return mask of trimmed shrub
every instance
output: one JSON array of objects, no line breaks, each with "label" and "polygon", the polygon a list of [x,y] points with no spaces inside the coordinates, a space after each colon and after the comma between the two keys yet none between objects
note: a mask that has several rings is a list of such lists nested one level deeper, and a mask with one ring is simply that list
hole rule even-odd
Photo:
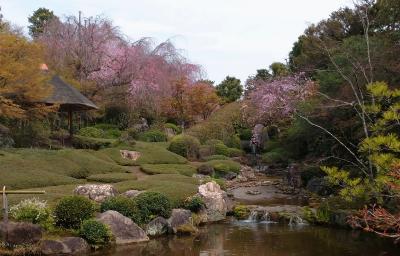
[{"label": "trimmed shrub", "polygon": [[229,156],[229,148],[225,145],[221,143],[220,144],[216,144],[214,145],[215,153],[215,154],[220,155]]},{"label": "trimmed shrub", "polygon": [[169,218],[172,210],[171,203],[168,198],[164,195],[160,193],[156,192],[145,192],[138,195],[135,199],[136,205],[138,210],[138,214],[137,221],[142,224],[150,222],[153,219],[158,216],[161,216],[165,218]]},{"label": "trimmed shrub", "polygon": [[210,165],[214,168],[215,172],[225,173],[232,172],[238,173],[239,172],[241,167],[240,164],[231,160],[213,160],[206,163]]},{"label": "trimmed shrub", "polygon": [[60,227],[67,228],[78,229],[83,221],[92,218],[95,211],[95,208],[91,200],[82,196],[68,196],[63,198],[59,201],[55,207],[54,212],[55,224]]},{"label": "trimmed shrub", "polygon": [[234,135],[233,136],[223,142],[229,147],[232,148],[240,149],[241,147],[241,141],[239,137],[240,136]]},{"label": "trimmed shrub", "polygon": [[239,138],[242,140],[251,140],[252,136],[252,130],[250,129],[244,128],[246,129],[239,129]]},{"label": "trimmed shrub", "polygon": [[212,176],[214,173],[214,169],[211,165],[206,163],[207,164],[204,164],[200,165],[197,169],[197,171],[199,174]]},{"label": "trimmed shrub", "polygon": [[205,159],[204,160],[208,161],[215,160],[229,160],[229,157],[222,155],[212,155],[208,157],[203,158]]},{"label": "trimmed shrub", "polygon": [[103,246],[107,244],[111,241],[112,237],[112,234],[108,227],[104,224],[98,221],[93,219],[91,219],[83,221],[79,231],[79,235],[86,240],[89,244],[97,246]]},{"label": "trimmed shrub", "polygon": [[243,155],[243,151],[239,149],[235,148],[228,148],[228,153],[230,157],[238,157]]},{"label": "trimmed shrub", "polygon": [[187,176],[192,177],[193,174],[196,173],[196,168],[193,166],[186,164],[145,164],[141,165],[141,170],[146,173],[151,175],[158,174],[179,174]]},{"label": "trimmed shrub", "polygon": [[189,210],[195,213],[199,212],[204,206],[205,204],[202,198],[198,196],[193,196],[188,198],[187,198],[184,203],[184,208]]},{"label": "trimmed shrub", "polygon": [[262,162],[266,164],[286,164],[288,163],[288,159],[287,152],[282,148],[276,148],[262,155]]},{"label": "trimmed shrub", "polygon": [[167,141],[167,136],[163,131],[157,130],[151,130],[142,133],[138,135],[138,140],[148,142],[162,142]]},{"label": "trimmed shrub", "polygon": [[182,128],[172,123],[168,123],[164,124],[165,129],[166,128],[169,128],[173,130],[176,134],[180,134],[182,132]]},{"label": "trimmed shrub", "polygon": [[137,220],[137,208],[135,203],[134,200],[123,196],[115,196],[117,197],[113,197],[109,198],[102,203],[100,208],[101,212],[105,212],[109,210],[113,210],[118,212],[127,217],[130,218],[136,222]]},{"label": "trimmed shrub", "polygon": [[30,222],[34,224],[41,224],[45,223],[50,219],[51,215],[50,210],[47,205],[47,201],[41,201],[35,197],[31,199],[26,199],[15,205],[10,208],[10,216],[14,219],[18,221],[23,221]]},{"label": "trimmed shrub", "polygon": [[168,148],[168,150],[184,157],[189,158],[195,159],[198,157],[199,153],[200,143],[198,139],[192,136],[188,135],[176,135],[172,140]]},{"label": "trimmed shrub", "polygon": [[81,128],[78,133],[78,135],[86,137],[100,138],[104,138],[104,134],[105,135],[103,130],[93,127],[84,127],[86,128]]},{"label": "trimmed shrub", "polygon": [[111,146],[114,141],[115,140],[109,139],[105,139],[97,138],[87,137],[76,135],[75,135],[72,140],[72,144],[75,148],[82,149],[89,149],[98,150],[102,148],[106,148]]}]

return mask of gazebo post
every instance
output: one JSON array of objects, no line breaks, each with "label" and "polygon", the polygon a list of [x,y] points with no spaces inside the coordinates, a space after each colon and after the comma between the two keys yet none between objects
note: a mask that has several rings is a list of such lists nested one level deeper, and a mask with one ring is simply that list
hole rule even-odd
[{"label": "gazebo post", "polygon": [[73,136],[73,114],[71,109],[69,109],[68,112],[68,117],[69,131],[69,135],[71,139]]}]

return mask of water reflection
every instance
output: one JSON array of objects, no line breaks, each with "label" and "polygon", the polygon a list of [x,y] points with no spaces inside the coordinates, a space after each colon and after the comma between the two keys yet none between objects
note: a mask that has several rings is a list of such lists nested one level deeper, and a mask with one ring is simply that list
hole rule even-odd
[{"label": "water reflection", "polygon": [[228,255],[301,256],[389,256],[400,255],[400,248],[393,245],[391,241],[386,240],[361,232],[311,226],[290,226],[277,224],[255,223],[250,223],[233,221],[233,222],[221,224],[215,224],[202,228],[200,234],[195,237],[165,237],[152,240],[147,243],[115,248],[107,252],[102,252],[98,255],[117,256],[156,255],[158,256],[189,255],[213,256]]}]

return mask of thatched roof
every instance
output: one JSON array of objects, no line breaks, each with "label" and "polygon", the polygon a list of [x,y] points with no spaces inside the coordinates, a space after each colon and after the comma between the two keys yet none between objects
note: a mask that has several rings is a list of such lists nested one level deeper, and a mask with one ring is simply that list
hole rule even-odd
[{"label": "thatched roof", "polygon": [[91,101],[83,95],[75,88],[62,80],[59,76],[55,75],[50,81],[50,83],[53,87],[52,95],[44,100],[43,103],[54,104],[60,104],[60,111],[77,111],[95,109],[99,108]]}]

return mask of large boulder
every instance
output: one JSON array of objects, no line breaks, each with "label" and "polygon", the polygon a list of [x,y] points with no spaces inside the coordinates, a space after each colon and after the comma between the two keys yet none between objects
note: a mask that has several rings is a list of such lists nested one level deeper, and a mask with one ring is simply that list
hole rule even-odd
[{"label": "large boulder", "polygon": [[43,240],[40,245],[42,254],[45,255],[64,255],[79,254],[83,254],[87,253],[90,249],[90,247],[87,242],[83,239],[78,237],[66,237],[59,240]]},{"label": "large boulder", "polygon": [[143,229],[142,229],[130,219],[115,211],[110,210],[103,213],[98,216],[97,220],[108,226],[113,234],[116,240],[116,244],[125,244],[141,242],[150,240]]},{"label": "large boulder", "polygon": [[174,234],[192,234],[197,232],[197,229],[194,227],[192,218],[192,214],[190,210],[182,209],[173,209],[172,212],[171,216],[168,220],[171,230]]},{"label": "large boulder", "polygon": [[120,153],[122,158],[131,160],[136,161],[141,155],[141,153],[136,151],[124,150],[120,150]]},{"label": "large boulder", "polygon": [[226,197],[226,192],[221,189],[219,185],[216,182],[212,181],[205,184],[199,186],[198,191],[199,194],[202,198],[205,204],[208,222],[212,222],[219,221],[225,219],[227,211]]},{"label": "large boulder", "polygon": [[146,228],[146,232],[148,236],[160,236],[165,234],[168,233],[169,229],[169,224],[167,220],[165,218],[161,217],[157,217],[148,224]]},{"label": "large boulder", "polygon": [[117,191],[112,185],[106,184],[84,184],[86,185],[81,185],[76,187],[74,191],[75,195],[80,195],[88,197],[88,198],[97,202],[102,202],[106,200],[107,198],[116,196],[117,195]]},{"label": "large boulder", "polygon": [[40,226],[34,224],[22,222],[10,222],[6,223],[0,223],[0,241],[8,246],[25,245],[30,245],[38,243],[42,237],[42,230]]}]

